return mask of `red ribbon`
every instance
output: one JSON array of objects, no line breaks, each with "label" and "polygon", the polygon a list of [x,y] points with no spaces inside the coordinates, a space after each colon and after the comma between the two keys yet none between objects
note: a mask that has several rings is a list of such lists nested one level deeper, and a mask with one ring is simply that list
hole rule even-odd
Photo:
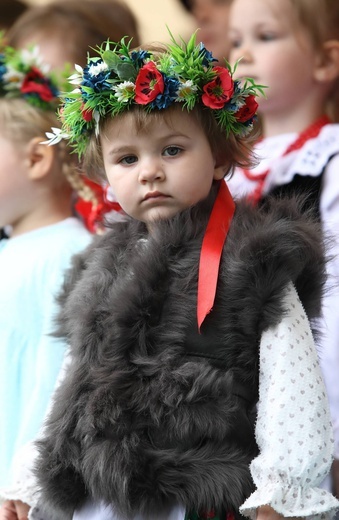
[{"label": "red ribbon", "polygon": [[200,333],[201,326],[208,313],[212,310],[215,298],[221,257],[224,245],[235,210],[235,204],[225,182],[221,181],[218,193],[212,209],[203,240],[200,255],[198,282],[197,311],[198,328]]}]

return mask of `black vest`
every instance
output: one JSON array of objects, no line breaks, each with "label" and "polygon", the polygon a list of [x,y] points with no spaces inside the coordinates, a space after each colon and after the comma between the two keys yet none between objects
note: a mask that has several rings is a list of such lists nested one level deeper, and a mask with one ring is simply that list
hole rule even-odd
[{"label": "black vest", "polygon": [[134,222],[119,223],[84,254],[76,257],[60,299],[59,335],[64,336],[70,344],[73,359],[66,381],[58,391],[43,441],[39,445],[40,454],[37,473],[42,491],[42,504],[47,504],[52,518],[65,520],[87,496],[111,504],[127,518],[136,513],[160,512],[179,502],[189,510],[225,509],[238,515],[239,507],[254,489],[248,466],[258,451],[254,437],[253,411],[258,397],[258,348],[262,332],[280,321],[283,310],[284,291],[290,280],[294,283],[309,317],[318,316],[324,279],[324,260],[319,226],[300,214],[296,200],[275,202],[269,212],[239,201],[223,252],[214,309],[205,319],[200,336],[196,324],[197,270],[202,239],[215,195],[213,190],[208,199],[168,221],[160,222],[151,237],[144,241],[145,231],[143,224]]}]

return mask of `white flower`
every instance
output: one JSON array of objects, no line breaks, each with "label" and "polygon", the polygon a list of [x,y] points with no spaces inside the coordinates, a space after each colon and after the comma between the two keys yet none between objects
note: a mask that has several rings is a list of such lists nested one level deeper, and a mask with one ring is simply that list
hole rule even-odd
[{"label": "white flower", "polygon": [[197,92],[197,85],[194,84],[192,80],[188,80],[184,82],[181,82],[178,88],[178,99],[179,101],[183,100],[188,96]]},{"label": "white flower", "polygon": [[53,127],[51,128],[52,132],[46,132],[46,137],[49,139],[40,143],[40,144],[53,145],[58,144],[63,139],[67,139],[70,137],[67,133],[63,132],[60,128]]},{"label": "white flower", "polygon": [[122,102],[126,103],[133,96],[135,88],[135,84],[133,82],[129,81],[124,81],[118,85],[112,87],[112,90],[116,91],[115,92],[115,97],[119,100],[117,101]]},{"label": "white flower", "polygon": [[2,81],[6,90],[13,90],[20,89],[22,85],[25,75],[12,67],[9,64],[7,67],[7,71],[3,74],[3,78]]},{"label": "white flower", "polygon": [[98,137],[99,133],[99,127],[100,117],[100,113],[96,110],[94,110],[93,113],[93,118],[95,122],[95,136]]},{"label": "white flower", "polygon": [[83,76],[83,68],[80,66],[76,64],[75,63],[75,68],[77,72],[71,75],[68,79],[70,84],[73,84],[78,85],[82,82]]},{"label": "white flower", "polygon": [[108,65],[104,62],[100,62],[97,64],[91,64],[89,67],[88,72],[90,76],[96,76],[100,74],[102,72],[108,70]]},{"label": "white flower", "polygon": [[47,74],[50,70],[50,65],[44,62],[42,57],[40,53],[40,50],[38,46],[36,46],[31,49],[22,49],[21,54],[22,62],[28,66],[35,66],[40,69],[43,74]]}]

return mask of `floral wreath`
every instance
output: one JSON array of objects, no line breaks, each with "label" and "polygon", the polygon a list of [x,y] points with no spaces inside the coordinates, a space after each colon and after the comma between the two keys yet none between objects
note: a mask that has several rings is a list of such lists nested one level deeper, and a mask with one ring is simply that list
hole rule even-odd
[{"label": "floral wreath", "polygon": [[[69,86],[65,82],[66,74],[70,75],[67,66],[58,77],[54,77],[53,73],[49,73],[50,67],[42,59],[36,46],[29,49],[17,50],[9,46],[1,45],[1,32],[0,35],[0,97],[12,98],[21,98],[35,107],[48,111],[56,112],[60,104],[60,88]],[[68,179],[77,196],[75,204],[75,209],[84,222],[86,226],[92,233],[101,232],[105,215],[110,211],[120,212],[122,208],[115,202],[107,199],[105,187],[93,182],[80,174]]]},{"label": "floral wreath", "polygon": [[225,60],[225,66],[215,65],[216,60],[203,44],[196,44],[195,32],[187,43],[182,40],[179,45],[171,35],[172,43],[166,46],[166,53],[155,55],[147,50],[130,50],[131,41],[125,43],[126,37],[117,43],[108,41],[97,47],[97,57],[88,57],[86,68],[75,65],[76,73],[69,78],[70,83],[78,87],[63,96],[63,104],[59,113],[62,124],[62,130],[54,128],[47,135],[48,139],[47,144],[53,144],[67,138],[81,158],[86,148],[93,130],[98,137],[101,118],[109,115],[113,117],[127,110],[133,105],[144,106],[146,110],[162,110],[178,102],[189,111],[198,103],[212,111],[218,123],[227,135],[232,134],[244,136],[252,130],[253,123],[258,105],[255,99],[259,92],[263,94],[264,86],[256,84],[250,77],[244,81],[232,80],[237,64],[232,68]]},{"label": "floral wreath", "polygon": [[9,46],[5,46],[0,49],[0,97],[22,98],[32,105],[45,110],[56,110],[60,101],[59,97],[60,92],[56,81],[49,72],[49,66],[43,63],[36,46],[31,49],[17,50]]}]

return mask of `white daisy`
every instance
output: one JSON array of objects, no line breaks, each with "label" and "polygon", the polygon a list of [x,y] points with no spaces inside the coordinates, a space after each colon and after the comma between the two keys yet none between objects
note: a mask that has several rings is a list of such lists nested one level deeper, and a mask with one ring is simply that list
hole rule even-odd
[{"label": "white daisy", "polygon": [[25,74],[20,72],[9,65],[7,65],[7,71],[3,74],[2,81],[6,90],[16,90],[21,88],[23,81],[25,77]]},{"label": "white daisy", "polygon": [[192,80],[188,80],[184,82],[181,82],[178,88],[178,101],[183,100],[188,96],[197,92],[197,85],[194,84]]},{"label": "white daisy", "polygon": [[135,85],[133,82],[129,81],[125,81],[117,85],[113,86],[112,88],[115,92],[115,97],[119,100],[117,101],[125,103],[134,96]]}]

